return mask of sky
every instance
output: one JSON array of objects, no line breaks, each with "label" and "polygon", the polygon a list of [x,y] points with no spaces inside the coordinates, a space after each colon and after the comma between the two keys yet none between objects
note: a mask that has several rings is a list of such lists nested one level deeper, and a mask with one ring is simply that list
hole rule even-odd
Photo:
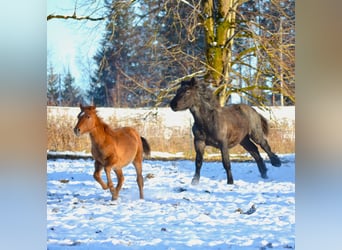
[{"label": "sky", "polygon": [[[56,73],[65,74],[69,68],[71,73],[75,79],[75,84],[85,89],[88,85],[89,70],[94,68],[94,63],[92,59],[98,48],[99,41],[102,39],[104,23],[100,21],[93,22],[91,21],[79,21],[71,19],[52,19],[47,22],[47,64],[48,68],[52,64]],[[52,14],[72,15],[74,10],[76,0],[47,0],[47,15]],[[82,8],[77,8],[77,15],[82,15]]]}]

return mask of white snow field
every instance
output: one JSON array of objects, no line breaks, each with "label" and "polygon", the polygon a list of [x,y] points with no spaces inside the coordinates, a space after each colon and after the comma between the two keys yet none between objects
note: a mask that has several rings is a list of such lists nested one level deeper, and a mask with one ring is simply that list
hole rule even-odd
[{"label": "white snow field", "polygon": [[[255,162],[232,162],[232,171],[235,185],[226,185],[226,175],[221,162],[203,162],[200,183],[196,186],[191,185],[191,180],[194,173],[194,162],[185,160],[171,161],[161,161],[145,160],[143,164],[143,174],[145,178],[144,189],[145,199],[140,201],[134,168],[131,164],[124,169],[125,182],[118,201],[111,201],[110,190],[102,190],[100,186],[93,178],[93,160],[80,159],[76,160],[64,159],[48,160],[47,165],[47,249],[169,249],[281,249],[295,249],[295,154],[279,155],[283,163],[281,167],[274,167],[266,160],[269,178],[265,180],[261,178]],[[112,173],[113,180],[116,185],[115,173]]]}]

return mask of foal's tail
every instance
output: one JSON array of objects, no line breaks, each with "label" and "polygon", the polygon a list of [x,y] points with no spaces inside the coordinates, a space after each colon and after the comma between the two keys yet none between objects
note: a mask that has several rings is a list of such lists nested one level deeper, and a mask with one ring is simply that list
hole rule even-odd
[{"label": "foal's tail", "polygon": [[150,146],[146,139],[143,137],[141,137],[142,142],[143,146],[143,150],[145,155],[149,157],[151,152]]}]

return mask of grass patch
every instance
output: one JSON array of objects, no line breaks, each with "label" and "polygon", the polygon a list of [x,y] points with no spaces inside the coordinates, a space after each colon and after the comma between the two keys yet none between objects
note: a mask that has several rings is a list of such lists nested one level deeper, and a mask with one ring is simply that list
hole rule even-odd
[{"label": "grass patch", "polygon": [[[133,118],[125,121],[119,120],[115,117],[110,117],[105,121],[113,127],[130,126],[136,128],[142,136],[148,140],[152,151],[156,151],[174,153],[183,152],[184,158],[189,159],[194,159],[195,157],[192,132],[190,127],[184,128],[165,128],[161,120],[156,118],[152,121],[147,121],[140,118]],[[54,115],[48,112],[47,117],[47,151],[62,151],[83,152],[90,153],[91,145],[90,140],[88,135],[84,135],[77,137],[73,134],[73,129],[77,121],[76,117],[72,117],[67,115]],[[273,152],[278,154],[295,153],[295,135],[294,124],[289,124],[285,122],[270,123],[270,131],[268,140]],[[205,159],[221,160],[220,151],[212,147],[207,147],[205,153]],[[245,155],[246,151],[239,145],[230,150],[230,155]],[[260,152],[264,152],[261,148]]]}]

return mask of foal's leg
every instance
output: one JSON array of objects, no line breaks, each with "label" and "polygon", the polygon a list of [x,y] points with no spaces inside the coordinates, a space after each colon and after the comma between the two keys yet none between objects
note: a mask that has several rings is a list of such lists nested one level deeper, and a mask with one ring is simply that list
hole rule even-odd
[{"label": "foal's leg", "polygon": [[110,166],[106,166],[105,169],[105,171],[107,179],[107,184],[109,188],[112,195],[112,200],[116,200],[118,197],[118,193],[116,189],[113,184],[111,177],[111,173],[112,167]]},{"label": "foal's leg", "polygon": [[133,165],[134,165],[136,170],[137,178],[136,180],[139,188],[140,199],[144,199],[144,195],[143,190],[144,183],[142,173],[142,156],[138,156],[140,157],[135,157],[137,158],[133,161]]},{"label": "foal's leg", "polygon": [[227,177],[227,184],[232,184],[234,183],[232,174],[231,169],[231,165],[229,155],[227,142],[222,142],[220,148],[222,160],[223,165],[226,171]]},{"label": "foal's leg", "polygon": [[248,136],[246,136],[240,143],[240,145],[244,147],[252,156],[255,160],[257,164],[258,168],[262,178],[266,179],[267,178],[267,169],[263,160],[256,145],[252,142]]},{"label": "foal's leg", "polygon": [[202,167],[204,150],[206,146],[205,142],[201,140],[196,140],[196,138],[194,142],[196,154],[195,164],[196,168],[194,176],[191,183],[192,185],[196,185],[199,183],[201,167]]},{"label": "foal's leg", "polygon": [[95,180],[99,183],[104,190],[108,189],[108,188],[107,184],[104,183],[101,177],[101,172],[103,168],[103,166],[97,161],[95,161],[95,170],[93,176]]},{"label": "foal's leg", "polygon": [[115,200],[117,199],[119,195],[119,191],[121,190],[124,180],[123,172],[122,169],[115,169],[114,171],[117,177],[117,181],[118,181],[117,185],[115,189],[115,194],[112,196],[114,201]]},{"label": "foal's leg", "polygon": [[278,167],[282,166],[281,165],[281,162],[279,158],[276,154],[272,152],[267,140],[263,137],[262,138],[252,135],[252,137],[253,141],[254,141],[261,146],[261,147],[267,154],[268,155],[272,165]]}]

